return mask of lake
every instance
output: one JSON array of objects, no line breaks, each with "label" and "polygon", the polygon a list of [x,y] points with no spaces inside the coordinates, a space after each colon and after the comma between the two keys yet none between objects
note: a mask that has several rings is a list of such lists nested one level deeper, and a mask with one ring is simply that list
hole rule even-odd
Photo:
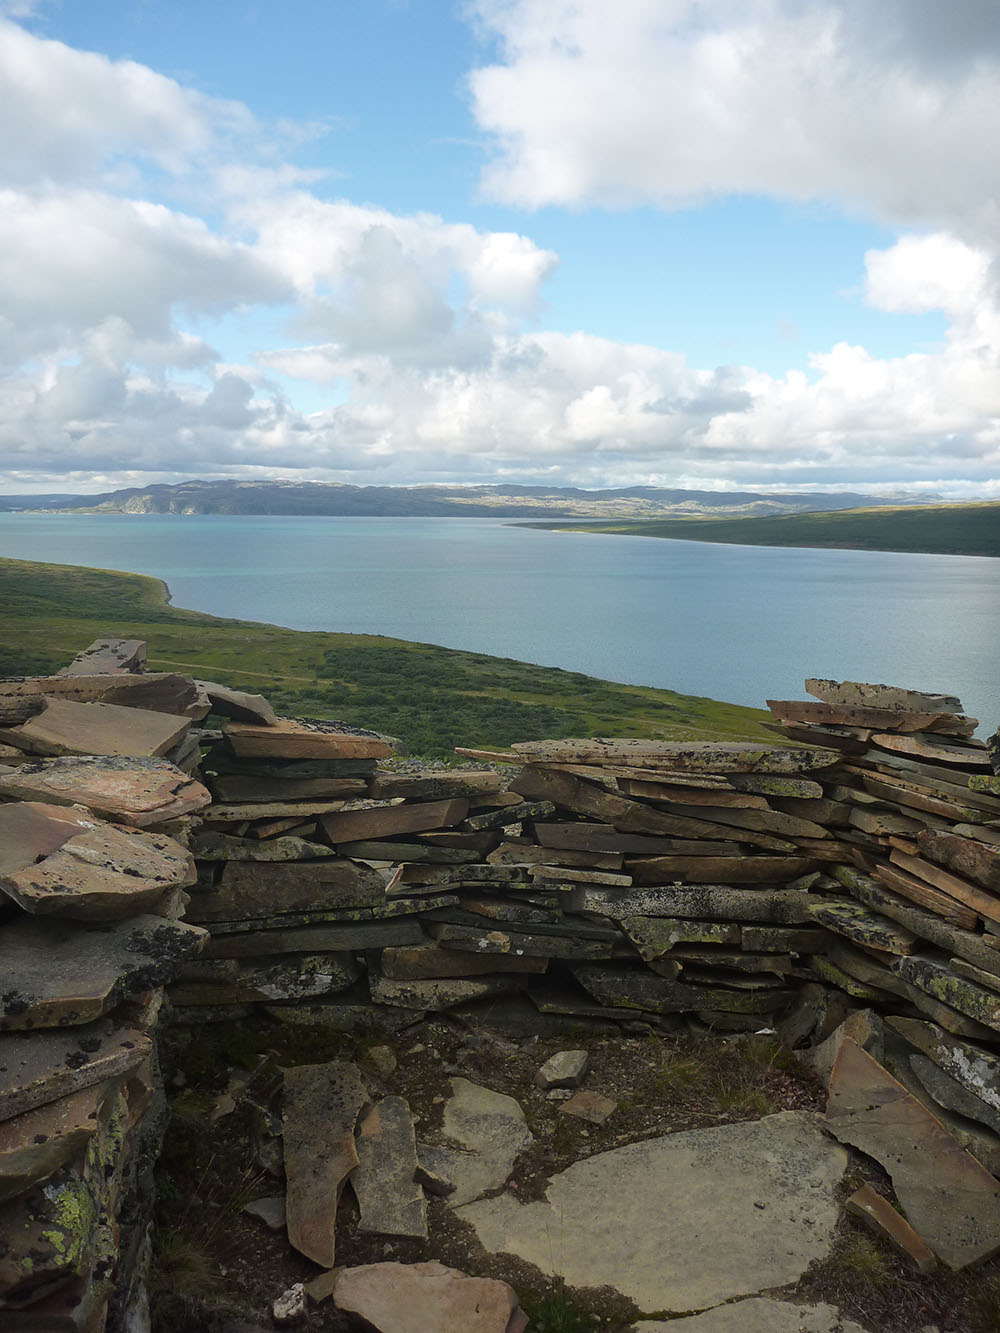
[{"label": "lake", "polygon": [[990,732],[1000,719],[1000,560],[991,558],[755,547],[526,529],[499,519],[342,518],[334,517],[37,515],[0,513],[0,556],[142,572],[165,579],[177,606],[302,629],[380,634],[561,667],[616,681],[652,685],[762,708],[765,698],[801,698],[806,675],[880,681],[957,694]]}]

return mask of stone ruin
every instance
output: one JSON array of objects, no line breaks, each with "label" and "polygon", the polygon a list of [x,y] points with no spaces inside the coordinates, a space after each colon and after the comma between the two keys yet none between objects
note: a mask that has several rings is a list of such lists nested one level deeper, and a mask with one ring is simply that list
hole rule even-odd
[{"label": "stone ruin", "polygon": [[[461,749],[468,767],[432,769],[395,757],[388,738],[329,722],[277,717],[263,698],[173,673],[145,672],[143,644],[100,640],[55,677],[0,680],[0,1323],[5,1331],[141,1329],[155,1163],[167,1116],[156,1047],[164,1025],[194,1026],[256,1014],[352,1032],[393,1032],[424,1014],[446,1011],[485,1023],[530,1025],[532,1015],[653,1026],[685,1022],[698,1031],[734,1033],[774,1029],[830,1084],[826,1129],[885,1165],[909,1224],[871,1190],[855,1207],[893,1232],[914,1261],[961,1267],[1000,1252],[1000,741],[980,742],[956,698],[878,685],[807,680],[808,701],[769,701],[775,746],[604,739],[526,742],[501,752]],[[361,1199],[382,1132],[412,1146],[413,1128],[402,1098],[380,1102],[378,1128],[355,1138],[366,1099],[349,1065],[285,1071],[288,1238],[323,1269],[333,1269],[336,1197],[349,1174]],[[318,1100],[343,1121],[317,1186],[309,1115]],[[434,1170],[415,1161],[397,1204],[419,1228],[424,1186],[435,1188]],[[525,1327],[515,1302],[497,1293],[497,1329]],[[964,1220],[940,1226],[957,1200]]]}]

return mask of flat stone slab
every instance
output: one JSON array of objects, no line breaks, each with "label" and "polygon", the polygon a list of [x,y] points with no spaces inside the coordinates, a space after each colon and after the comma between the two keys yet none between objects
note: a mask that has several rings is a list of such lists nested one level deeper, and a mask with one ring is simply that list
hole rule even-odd
[{"label": "flat stone slab", "polygon": [[373,869],[339,857],[306,862],[238,860],[226,863],[218,884],[193,896],[187,918],[197,921],[237,921],[271,916],[283,912],[294,913],[345,907],[362,907],[382,904],[386,898],[383,880]]},{"label": "flat stone slab", "polygon": [[418,1168],[413,1121],[408,1103],[403,1097],[392,1096],[381,1099],[361,1122],[356,1142],[359,1164],[350,1181],[360,1207],[359,1230],[387,1235],[427,1237],[426,1201],[420,1185],[415,1179]]},{"label": "flat stone slab", "polygon": [[376,759],[391,755],[391,746],[379,737],[340,731],[335,725],[295,719],[280,718],[274,723],[267,725],[229,721],[223,724],[223,733],[235,756],[251,758],[328,759]]},{"label": "flat stone slab", "polygon": [[798,1280],[810,1263],[828,1254],[839,1212],[833,1194],[848,1156],[824,1135],[814,1116],[799,1112],[783,1112],[758,1121],[683,1132],[623,1147],[580,1161],[552,1179],[543,1201],[522,1205],[507,1194],[462,1206],[456,1215],[472,1224],[487,1250],[515,1254],[575,1286],[611,1285],[646,1311],[688,1311]]},{"label": "flat stone slab", "polygon": [[0,971],[4,988],[0,996],[0,1030],[75,1026],[95,1020],[122,1001],[131,992],[143,991],[171,981],[181,960],[202,948],[207,934],[196,926],[152,916],[140,916],[95,927],[22,917],[0,928]]},{"label": "flat stone slab", "polygon": [[332,1268],[335,1260],[335,1218],[338,1201],[345,1182],[359,1161],[355,1146],[356,1120],[370,1101],[356,1065],[346,1061],[333,1061],[323,1065],[295,1066],[284,1071],[283,1145],[287,1185],[286,1214],[290,1244],[322,1267]]},{"label": "flat stone slab", "polygon": [[0,774],[0,795],[22,801],[38,800],[59,805],[82,804],[96,814],[114,821],[138,827],[159,823],[192,813],[208,805],[212,798],[207,788],[164,759],[120,756],[67,756],[22,764],[15,770]]},{"label": "flat stone slab", "polygon": [[707,743],[693,745],[681,743],[612,738],[594,738],[587,740],[544,741],[518,743],[510,747],[522,762],[528,764],[552,763],[629,765],[682,772],[733,773],[766,773],[797,774],[831,765],[840,758],[836,751],[767,748],[750,744]]},{"label": "flat stone slab", "polygon": [[335,857],[333,848],[295,836],[288,835],[265,839],[238,837],[204,829],[193,835],[190,842],[191,850],[199,861],[224,862],[283,862]]},{"label": "flat stone slab", "polygon": [[260,725],[274,725],[278,719],[271,706],[264,696],[237,690],[214,682],[196,680],[195,685],[204,692],[210,701],[213,713],[237,721],[248,722]]},{"label": "flat stone slab", "polygon": [[635,1333],[870,1333],[865,1328],[851,1320],[842,1317],[835,1307],[825,1303],[803,1305],[761,1297],[753,1297],[708,1310],[700,1314],[672,1321],[648,1321],[636,1326]]},{"label": "flat stone slab", "polygon": [[950,1268],[959,1269],[1000,1252],[1000,1183],[962,1149],[941,1123],[873,1058],[850,1038],[844,1039],[832,1073],[825,1125],[834,1136],[873,1157],[889,1172],[898,1201],[908,1221],[928,1245]]},{"label": "flat stone slab", "polygon": [[517,1296],[510,1286],[498,1280],[472,1277],[433,1261],[409,1265],[388,1262],[341,1270],[333,1290],[333,1301],[339,1309],[356,1313],[380,1333],[504,1333],[522,1333],[528,1322],[519,1310]]},{"label": "flat stone slab", "polygon": [[534,1079],[535,1085],[543,1090],[578,1087],[583,1080],[589,1061],[589,1054],[585,1049],[559,1051],[548,1058],[536,1073]]},{"label": "flat stone slab", "polygon": [[458,1207],[502,1186],[507,1180],[518,1154],[535,1142],[520,1106],[514,1098],[493,1091],[460,1077],[450,1079],[452,1093],[445,1105],[442,1128],[445,1137],[460,1146],[460,1151],[445,1152],[446,1164],[436,1152],[432,1168],[440,1171],[457,1186],[447,1201],[451,1206]]},{"label": "flat stone slab", "polygon": [[30,1186],[50,1176],[84,1148],[96,1130],[100,1108],[106,1094],[106,1085],[100,1084],[71,1093],[56,1101],[0,1123],[0,1203],[24,1193]]},{"label": "flat stone slab", "polygon": [[233,959],[207,960],[232,969],[228,971],[207,972],[193,979],[183,979],[170,987],[169,998],[175,1006],[210,1006],[281,1001],[304,1001],[326,996],[348,989],[361,975],[363,970],[352,953],[345,952],[256,959],[245,964]]},{"label": "flat stone slab", "polygon": [[0,807],[0,890],[29,913],[83,920],[111,920],[153,909],[169,889],[188,887],[197,879],[192,855],[175,840],[164,835],[114,826],[62,807],[36,803],[18,803]]},{"label": "flat stone slab", "polygon": [[159,756],[170,750],[184,738],[191,725],[190,719],[153,711],[104,703],[80,703],[69,700],[46,697],[43,710],[19,727],[6,730],[5,737],[14,744],[30,752],[44,755],[92,755]]},{"label": "flat stone slab", "polygon": [[0,1035],[0,1121],[7,1120],[109,1079],[120,1078],[147,1060],[152,1048],[150,1038],[139,1031],[103,1020],[83,1027],[27,1033],[7,1033]]}]

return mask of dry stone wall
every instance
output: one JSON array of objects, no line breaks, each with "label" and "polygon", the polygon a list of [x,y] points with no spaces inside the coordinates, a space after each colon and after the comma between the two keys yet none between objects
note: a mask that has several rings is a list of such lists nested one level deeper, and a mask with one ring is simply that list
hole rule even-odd
[{"label": "dry stone wall", "polygon": [[431,1010],[498,1024],[690,1026],[727,1032],[772,1028],[826,1072],[845,1029],[995,1175],[1000,1167],[1000,750],[976,739],[957,699],[882,686],[807,680],[808,701],[770,701],[774,747],[619,740],[528,742],[504,752],[462,751],[467,768],[430,770],[394,756],[386,738],[328,723],[277,718],[264,699],[178,675],[143,672],[143,644],[98,642],[56,677],[0,682],[0,1321],[5,1329],[121,1329],[135,1306],[149,1221],[150,1176],[164,1122],[155,1040],[163,1022],[192,1025],[243,1016],[364,1031],[399,1030]]}]

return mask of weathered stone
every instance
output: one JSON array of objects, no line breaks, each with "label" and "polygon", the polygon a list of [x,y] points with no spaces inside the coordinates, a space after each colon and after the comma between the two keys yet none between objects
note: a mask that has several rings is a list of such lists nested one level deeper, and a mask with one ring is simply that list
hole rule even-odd
[{"label": "weathered stone", "polygon": [[747,855],[736,857],[692,857],[666,856],[630,860],[628,866],[636,884],[668,884],[681,882],[695,884],[741,884],[787,882],[814,870],[818,863],[811,857]]},{"label": "weathered stone", "polygon": [[796,890],[755,889],[715,884],[654,886],[644,890],[620,892],[586,889],[575,906],[578,910],[597,913],[617,919],[638,915],[795,925],[811,921],[808,895]]},{"label": "weathered stone", "polygon": [[980,742],[963,744],[942,740],[927,734],[919,735],[883,734],[872,734],[872,745],[893,753],[929,760],[934,763],[965,766],[990,771],[990,764],[985,747]]},{"label": "weathered stone", "polygon": [[342,952],[421,943],[425,938],[418,922],[402,919],[398,920],[376,920],[354,924],[349,923],[254,930],[213,935],[205,951],[207,958],[249,958],[288,953]]},{"label": "weathered stone", "polygon": [[409,981],[458,977],[469,977],[491,972],[544,973],[548,965],[547,958],[499,954],[486,955],[444,948],[436,943],[428,942],[418,945],[385,948],[381,953],[380,964],[383,977],[393,981]]},{"label": "weathered stone", "polygon": [[770,808],[754,809],[687,805],[671,802],[665,808],[678,815],[700,817],[718,825],[724,825],[739,831],[734,836],[741,840],[746,830],[766,834],[770,833],[785,839],[817,838],[824,839],[831,837],[830,831],[814,820],[791,815]]},{"label": "weathered stone", "polygon": [[555,1053],[536,1072],[534,1080],[536,1086],[544,1090],[559,1088],[574,1088],[579,1086],[585,1075],[589,1061],[589,1053],[585,1050],[568,1050]]},{"label": "weathered stone", "polygon": [[912,1046],[930,1059],[952,1078],[956,1080],[1000,1116],[1000,1057],[992,1052],[956,1039],[935,1024],[898,1016],[891,1016],[886,1020],[888,1025]]},{"label": "weathered stone", "polygon": [[87,648],[83,650],[65,667],[59,671],[58,676],[87,676],[113,674],[131,674],[141,671],[146,661],[148,648],[146,642],[138,640],[106,639],[97,639]]},{"label": "weathered stone", "polygon": [[418,774],[379,772],[371,783],[370,794],[375,799],[401,798],[420,801],[460,798],[476,801],[487,795],[500,792],[505,780],[497,773],[490,770],[476,770],[443,769],[424,771]]},{"label": "weathered stone", "polygon": [[380,1333],[442,1333],[446,1330],[460,1330],[464,1333],[523,1333],[528,1321],[521,1315],[513,1289],[501,1281],[469,1276],[433,1261],[408,1265],[386,1262],[341,1270],[334,1288],[334,1301],[338,1308],[357,1314]]},{"label": "weathered stone", "polygon": [[307,1316],[306,1293],[302,1283],[295,1283],[272,1302],[271,1315],[274,1324],[280,1327],[298,1325],[304,1322]]},{"label": "weathered stone", "polygon": [[801,928],[744,924],[742,928],[742,947],[749,952],[806,953],[823,952],[832,937],[821,928]]},{"label": "weathered stone", "polygon": [[595,1091],[589,1090],[581,1090],[560,1105],[559,1112],[598,1125],[604,1124],[617,1109],[618,1103]]},{"label": "weathered stone", "polygon": [[227,720],[223,725],[223,735],[236,756],[250,758],[323,759],[374,759],[388,757],[392,748],[387,741],[370,733],[360,734],[338,730],[336,724],[300,719],[279,718],[275,723],[264,726]]},{"label": "weathered stone", "polygon": [[392,980],[372,972],[369,976],[371,998],[376,1004],[387,1005],[410,1010],[439,1011],[470,1001],[515,992],[523,989],[525,982],[520,975],[484,975],[472,979],[456,978],[403,981]]},{"label": "weathered stone", "polygon": [[240,921],[278,913],[378,905],[385,900],[384,883],[379,875],[367,867],[338,856],[306,862],[230,862],[225,865],[220,881],[216,886],[195,895],[189,909],[189,919],[197,921]]},{"label": "weathered stone", "polygon": [[877,1236],[888,1241],[923,1273],[932,1272],[937,1266],[936,1257],[910,1225],[895,1210],[887,1199],[865,1184],[847,1200],[846,1207],[848,1213],[862,1220]]},{"label": "weathered stone", "polygon": [[[687,1311],[756,1291],[796,1281],[812,1260],[822,1258],[831,1247],[838,1214],[832,1190],[845,1168],[846,1153],[828,1140],[807,1114],[786,1112],[757,1121],[672,1134],[588,1157],[552,1178],[543,1201],[523,1206],[508,1194],[462,1207],[458,1217],[471,1223],[488,1251],[512,1253],[573,1285],[592,1287],[607,1284],[634,1300],[642,1311]],[[720,1228],[724,1228],[726,1243],[719,1244]]]},{"label": "weathered stone", "polygon": [[[700,1314],[669,1321],[643,1321],[640,1333],[869,1333],[861,1325],[842,1316],[835,1306],[824,1303],[806,1305],[762,1297],[752,1297],[707,1310]],[[929,1327],[921,1333],[931,1333]]]},{"label": "weathered stone", "polygon": [[28,1033],[7,1033],[0,1035],[0,1122],[22,1115],[75,1093],[113,1079],[120,1079],[149,1058],[152,1043],[142,1032],[104,1020],[83,1027]]},{"label": "weathered stone", "polygon": [[849,1037],[881,1063],[884,1052],[884,1028],[881,1016],[869,1008],[851,1012],[836,1029],[812,1048],[799,1054],[799,1058],[813,1070],[826,1086],[829,1081],[842,1042]]},{"label": "weathered stone", "polygon": [[344,810],[324,817],[320,821],[326,835],[333,844],[348,843],[447,827],[461,823],[468,811],[468,802],[462,798],[433,802],[373,805],[365,809]]},{"label": "weathered stone", "polygon": [[918,878],[895,866],[876,864],[872,871],[873,877],[896,894],[941,917],[947,922],[964,930],[975,930],[979,921],[978,913]]},{"label": "weathered stone", "polygon": [[342,799],[288,800],[273,799],[261,802],[215,803],[205,811],[205,818],[213,824],[245,825],[250,821],[259,821],[254,831],[258,835],[266,829],[265,836],[295,828],[308,819],[314,822],[317,817],[338,812],[346,802]]},{"label": "weathered stone", "polygon": [[72,1093],[55,1101],[0,1123],[0,1203],[24,1193],[33,1185],[47,1178],[81,1152],[96,1130],[100,1109],[108,1094],[108,1084],[98,1084]]},{"label": "weathered stone", "polygon": [[891,862],[905,872],[926,882],[977,913],[985,919],[1000,923],[1000,899],[994,894],[960,877],[921,857],[909,855],[897,849],[891,851]]},{"label": "weathered stone", "polygon": [[[260,959],[251,964],[238,965],[234,975],[211,980],[179,981],[170,988],[170,1002],[177,1006],[235,1005],[258,1002],[304,1000],[330,995],[347,989],[362,975],[362,968],[351,953],[323,953],[314,955],[295,955],[288,959]],[[234,963],[238,960],[208,960]]]},{"label": "weathered stone", "polygon": [[668,952],[678,943],[693,942],[708,944],[740,944],[740,928],[737,924],[664,917],[642,916],[627,916],[622,919],[622,927],[635,945],[641,956],[647,962]]},{"label": "weathered stone", "polygon": [[74,676],[67,675],[0,680],[0,726],[7,727],[23,723],[43,709],[46,698],[84,702],[99,702],[190,717],[204,715],[199,705],[199,691],[190,677],[172,673],[143,673],[133,674]]},{"label": "weathered stone", "polygon": [[849,975],[864,984],[872,986],[904,999],[909,997],[909,985],[869,951],[854,948],[843,940],[833,939],[827,950],[827,959]]},{"label": "weathered stone", "polygon": [[955,1270],[987,1258],[1000,1251],[1000,1184],[960,1147],[941,1124],[865,1051],[848,1037],[842,1044],[832,1073],[825,1125],[839,1139],[874,1157],[890,1174],[896,1195],[907,1219],[944,1263]]},{"label": "weathered stone", "polygon": [[919,817],[926,823],[926,813],[951,821],[966,820],[974,824],[985,823],[991,815],[982,809],[977,802],[941,796],[925,787],[901,779],[894,775],[881,772],[877,774],[863,773],[861,779],[867,793],[879,801],[896,804],[917,812]]},{"label": "weathered stone", "polygon": [[805,681],[805,691],[828,705],[868,707],[897,710],[938,711],[961,711],[962,705],[957,697],[940,693],[929,693],[888,685],[846,681],[837,681],[821,678],[810,678]]},{"label": "weathered stone", "polygon": [[269,1230],[277,1232],[286,1230],[286,1204],[284,1194],[256,1199],[245,1205],[242,1211],[262,1221]]},{"label": "weathered stone", "polygon": [[336,777],[299,778],[258,777],[240,774],[212,776],[210,784],[215,801],[221,804],[234,803],[246,803],[258,809],[270,810],[273,805],[284,809],[300,804],[304,812],[326,813],[335,800],[352,798],[366,791],[368,784],[364,778]]},{"label": "weathered stone", "polygon": [[15,770],[0,773],[0,796],[23,801],[38,800],[59,805],[83,805],[96,814],[117,822],[139,827],[162,823],[202,809],[212,801],[208,789],[163,759],[113,756],[68,756],[24,763]]},{"label": "weathered stone", "polygon": [[[7,852],[0,852],[0,889],[28,913],[84,920],[110,920],[153,909],[168,890],[192,885],[197,877],[191,854],[173,839],[162,835],[114,826],[82,816],[70,817],[65,807],[26,803],[0,807],[0,839],[10,835]],[[34,860],[10,871],[8,858],[23,860],[26,848],[39,848]],[[42,848],[61,838],[62,842],[46,855]]]},{"label": "weathered stone", "polygon": [[889,919],[881,917],[855,902],[845,899],[823,898],[810,904],[810,914],[817,923],[865,946],[897,955],[910,954],[918,947],[918,939],[909,932],[897,926]]},{"label": "weathered stone", "polygon": [[921,832],[917,839],[922,855],[974,881],[985,888],[1000,891],[1000,848],[946,831],[932,829]]},{"label": "weathered stone", "polygon": [[915,956],[907,959],[900,959],[893,965],[899,975],[914,986],[987,1027],[1000,1031],[1000,996],[953,973],[946,964],[928,956]]},{"label": "weathered stone", "polygon": [[356,1141],[359,1165],[351,1177],[351,1184],[358,1201],[360,1211],[359,1230],[389,1235],[427,1237],[426,1205],[420,1184],[416,1182],[417,1162],[415,1138],[409,1105],[401,1096],[382,1098],[361,1122]]},{"label": "weathered stone", "polygon": [[190,729],[190,719],[142,709],[102,703],[80,703],[69,700],[45,697],[43,710],[18,727],[6,729],[3,733],[5,739],[28,752],[47,756],[84,755],[160,756],[173,749]]},{"label": "weathered stone", "polygon": [[597,823],[535,823],[533,832],[541,848],[565,851],[587,851],[597,854],[626,854],[735,855],[738,849],[733,843],[703,839],[662,837],[617,832],[613,825]]},{"label": "weathered stone", "polygon": [[971,931],[957,928],[932,913],[909,906],[884,889],[869,877],[846,865],[839,865],[831,872],[848,890],[852,897],[884,915],[898,922],[913,933],[952,954],[956,954],[977,966],[1000,974],[1000,952],[989,947],[980,935]]},{"label": "weathered stone", "polygon": [[566,930],[565,934],[539,930],[533,933],[451,923],[430,921],[426,926],[428,931],[444,948],[455,947],[463,952],[548,958],[575,959],[603,959],[618,956],[622,951],[620,938],[616,935],[610,937],[586,938],[582,931]]},{"label": "weathered stone", "polygon": [[572,971],[584,989],[603,1005],[623,1009],[637,1009],[662,1014],[704,1010],[759,1014],[772,1012],[790,999],[790,991],[772,990],[763,994],[747,993],[722,988],[693,986],[659,977],[644,969],[604,966],[593,964],[576,964]]},{"label": "weathered stone", "polygon": [[930,733],[944,733],[950,736],[971,736],[978,725],[978,719],[969,718],[949,710],[921,710],[860,705],[833,704],[824,702],[766,700],[767,705],[776,719],[786,723],[852,727],[884,732]]},{"label": "weathered stone", "polygon": [[286,1211],[289,1240],[293,1246],[322,1267],[333,1268],[335,1256],[334,1228],[337,1205],[343,1186],[359,1161],[355,1146],[355,1124],[370,1100],[355,1066],[348,1061],[334,1061],[323,1065],[297,1066],[284,1070],[284,1160],[287,1184]]},{"label": "weathered stone", "polygon": [[508,1179],[517,1156],[534,1142],[521,1108],[514,1098],[493,1091],[463,1078],[450,1079],[451,1094],[445,1104],[442,1126],[443,1136],[463,1150],[449,1158],[445,1175],[455,1183],[456,1189],[448,1198],[449,1206],[458,1207],[500,1187]]},{"label": "weathered stone", "polygon": [[916,1076],[935,1103],[966,1118],[983,1124],[1000,1135],[1000,1113],[988,1105],[984,1101],[942,1070],[935,1062],[920,1054],[913,1054],[910,1058],[910,1066]]},{"label": "weathered stone", "polygon": [[210,702],[212,713],[237,721],[249,722],[261,725],[275,725],[278,719],[271,706],[263,695],[245,692],[212,682],[197,679],[194,684],[204,692]]},{"label": "weathered stone", "polygon": [[736,773],[803,773],[835,763],[839,755],[821,750],[804,751],[787,748],[775,749],[748,744],[704,743],[693,745],[683,743],[612,738],[596,738],[587,740],[520,742],[510,747],[523,764],[560,763],[627,764],[656,769],[669,769],[681,772]]},{"label": "weathered stone", "polygon": [[192,836],[190,846],[194,855],[201,861],[267,862],[300,861],[334,857],[336,853],[330,847],[295,836],[281,836],[265,840],[232,836],[213,831],[202,830]]},{"label": "weathered stone", "polygon": [[140,992],[172,980],[180,960],[200,949],[207,935],[196,926],[151,916],[141,916],[97,927],[21,918],[0,927],[0,971],[6,988],[0,996],[0,1030],[85,1024],[107,1012],[132,992]]}]

